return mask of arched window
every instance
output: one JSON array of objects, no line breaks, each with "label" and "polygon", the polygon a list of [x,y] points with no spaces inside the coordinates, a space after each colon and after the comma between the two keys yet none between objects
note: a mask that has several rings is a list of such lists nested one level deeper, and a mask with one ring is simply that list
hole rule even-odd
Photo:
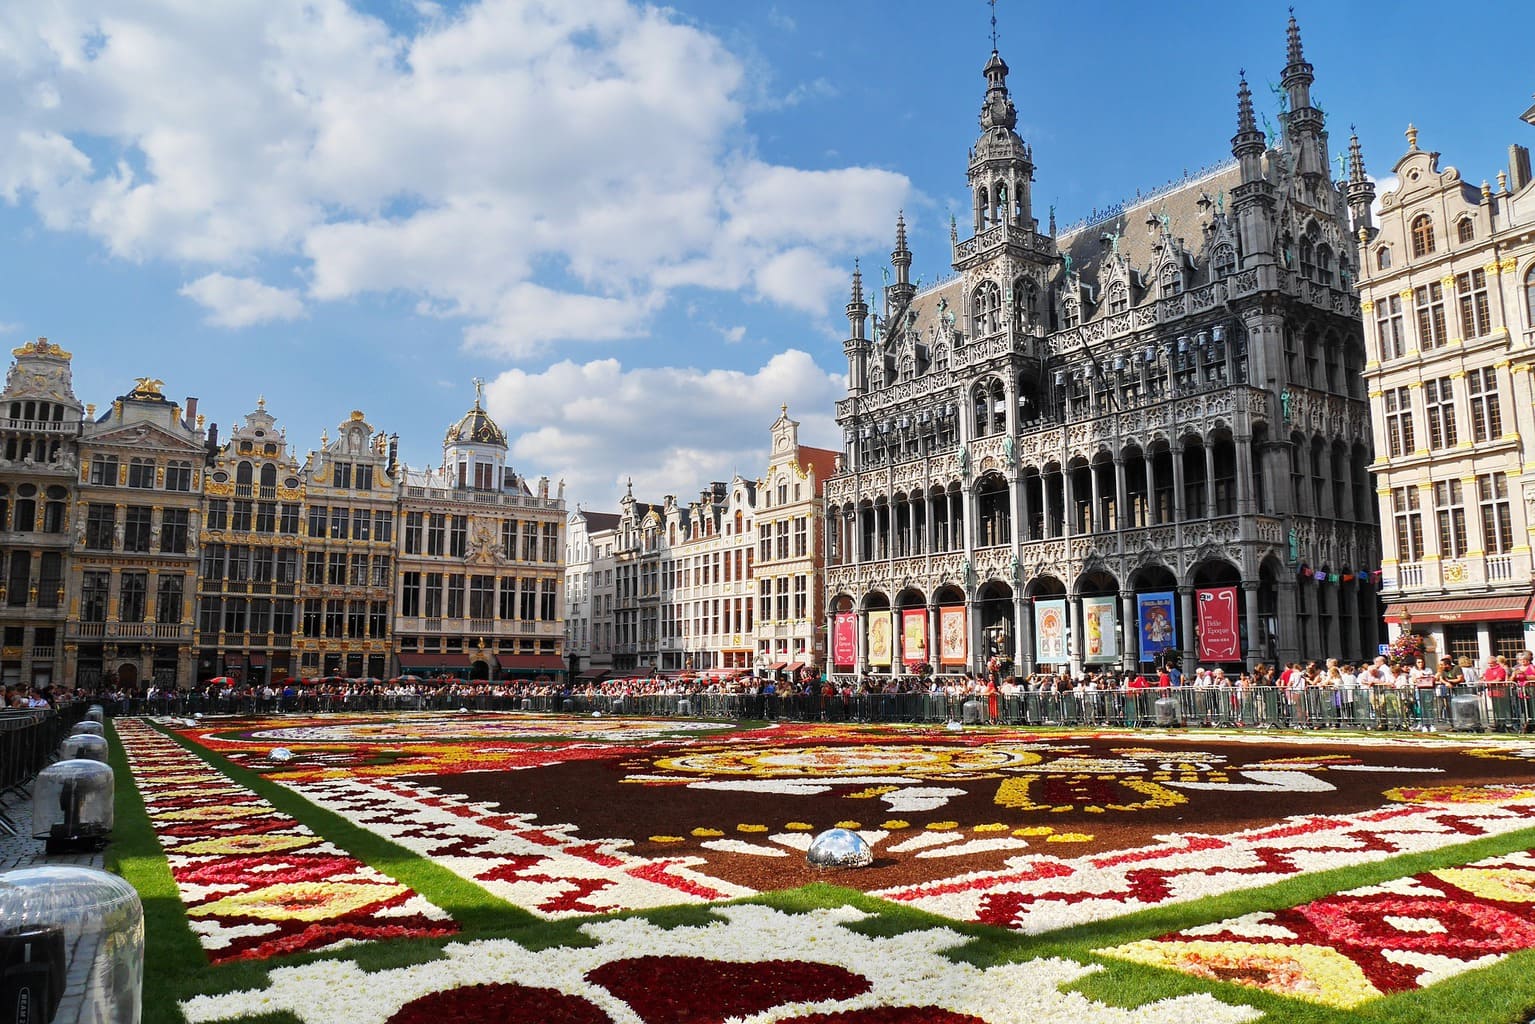
[{"label": "arched window", "polygon": [[1334,277],[1332,249],[1324,243],[1317,247],[1316,256],[1316,279],[1320,284],[1331,285]]},{"label": "arched window", "polygon": [[1413,255],[1417,257],[1426,255],[1435,251],[1435,241],[1433,225],[1430,216],[1426,213],[1419,215],[1412,220],[1410,231]]},{"label": "arched window", "polygon": [[976,198],[977,214],[977,230],[987,227],[990,210],[988,190],[984,187],[977,190]]},{"label": "arched window", "polygon": [[1078,326],[1080,322],[1080,315],[1078,301],[1074,298],[1068,298],[1062,302],[1061,317],[1062,329],[1072,329]]},{"label": "arched window", "polygon": [[1182,270],[1174,263],[1168,263],[1163,269],[1160,276],[1161,296],[1166,299],[1182,293],[1184,284]]},{"label": "arched window", "polygon": [[1313,247],[1311,240],[1304,236],[1300,241],[1298,246],[1300,273],[1303,278],[1312,279],[1315,271]]},{"label": "arched window", "polygon": [[1376,257],[1377,269],[1384,270],[1391,268],[1392,264],[1392,258],[1390,248],[1383,246],[1376,250]]},{"label": "arched window", "polygon": [[1526,272],[1524,281],[1527,307],[1527,325],[1535,328],[1535,263]]},{"label": "arched window", "polygon": [[269,463],[262,466],[260,472],[260,485],[264,491],[276,487],[276,481],[277,473],[275,465]]},{"label": "arched window", "polygon": [[1107,300],[1108,310],[1110,314],[1125,312],[1129,307],[1129,291],[1127,285],[1123,282],[1116,282],[1110,286]]},{"label": "arched window", "polygon": [[248,488],[253,480],[253,468],[251,463],[242,461],[238,465],[236,471],[236,481],[237,485],[243,485]]},{"label": "arched window", "polygon": [[1001,298],[999,289],[995,282],[985,281],[977,288],[973,296],[973,330],[977,338],[988,336],[995,333],[1001,329],[1000,316]]},{"label": "arched window", "polygon": [[1215,252],[1213,262],[1214,278],[1223,279],[1233,275],[1236,271],[1237,261],[1235,247],[1228,245],[1221,245]]},{"label": "arched window", "polygon": [[1475,237],[1475,227],[1473,219],[1468,216],[1460,219],[1457,223],[1457,240],[1462,243],[1472,242]]}]

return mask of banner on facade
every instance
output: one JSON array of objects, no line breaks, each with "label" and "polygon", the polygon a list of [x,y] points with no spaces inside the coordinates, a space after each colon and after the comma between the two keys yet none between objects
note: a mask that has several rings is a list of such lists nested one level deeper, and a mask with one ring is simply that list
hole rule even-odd
[{"label": "banner on facade", "polygon": [[965,606],[955,606],[941,608],[939,613],[940,627],[940,662],[946,665],[965,665],[968,661],[967,619]]},{"label": "banner on facade", "polygon": [[1227,587],[1198,589],[1195,595],[1199,633],[1198,648],[1198,660],[1213,662],[1233,662],[1241,659],[1238,625],[1237,587]]},{"label": "banner on facade", "polygon": [[1118,621],[1117,598],[1113,596],[1082,598],[1083,630],[1083,661],[1090,664],[1104,664],[1117,662],[1119,658],[1118,638],[1116,633]]},{"label": "banner on facade", "polygon": [[1176,633],[1176,600],[1174,592],[1154,592],[1140,594],[1137,599],[1140,646],[1140,662],[1154,661],[1156,656],[1168,650],[1175,650],[1177,646]]},{"label": "banner on facade", "polygon": [[835,613],[833,624],[833,662],[835,666],[853,669],[856,665],[856,634],[857,614],[853,612]]},{"label": "banner on facade", "polygon": [[1036,601],[1034,605],[1035,631],[1035,650],[1036,662],[1044,664],[1062,664],[1068,660],[1066,641],[1066,603],[1064,599]]},{"label": "banner on facade", "polygon": [[914,667],[928,662],[927,637],[927,613],[925,609],[908,609],[902,611],[902,663]]},{"label": "banner on facade", "polygon": [[893,635],[893,613],[885,610],[867,612],[867,661],[872,666],[888,667],[892,665]]}]

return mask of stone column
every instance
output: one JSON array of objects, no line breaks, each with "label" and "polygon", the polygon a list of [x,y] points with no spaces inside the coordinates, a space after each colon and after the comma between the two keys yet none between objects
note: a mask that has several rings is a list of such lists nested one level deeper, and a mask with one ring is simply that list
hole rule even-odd
[{"label": "stone column", "polygon": [[1237,512],[1241,515],[1251,515],[1262,511],[1257,506],[1256,495],[1254,486],[1251,441],[1250,436],[1237,436],[1235,439]]},{"label": "stone column", "polygon": [[1171,454],[1173,473],[1173,519],[1175,523],[1183,523],[1186,519],[1186,498],[1183,459],[1183,445],[1181,440],[1171,445]]},{"label": "stone column", "polygon": [[1144,457],[1144,464],[1146,487],[1146,517],[1147,527],[1159,524],[1156,508],[1154,455],[1146,450]]},{"label": "stone column", "polygon": [[1067,594],[1065,603],[1068,637],[1067,657],[1071,673],[1075,675],[1083,668],[1080,631],[1081,615],[1079,603],[1080,598],[1073,594]]},{"label": "stone column", "polygon": [[1217,507],[1215,493],[1215,469],[1214,446],[1212,439],[1205,438],[1203,446],[1205,462],[1206,498],[1206,518],[1215,518],[1217,514]]},{"label": "stone column", "polygon": [[1126,671],[1134,671],[1142,660],[1139,653],[1139,631],[1136,610],[1136,595],[1134,590],[1120,590],[1121,606],[1120,626],[1121,658],[1121,666]]},{"label": "stone column", "polygon": [[1019,515],[1015,531],[1018,544],[1033,540],[1031,531],[1032,515],[1029,499],[1029,477],[1019,470],[1016,486],[1018,493],[1018,509]]},{"label": "stone column", "polygon": [[1115,454],[1113,461],[1113,468],[1115,483],[1116,508],[1114,520],[1109,526],[1113,529],[1126,529],[1129,524],[1129,512],[1127,500],[1127,486],[1124,459],[1121,452]]},{"label": "stone column", "polygon": [[1063,465],[1061,472],[1063,506],[1062,536],[1068,538],[1073,535],[1074,497],[1071,471]]},{"label": "stone column", "polygon": [[1194,587],[1181,585],[1176,588],[1180,603],[1180,616],[1185,624],[1182,653],[1183,671],[1187,683],[1197,663],[1197,640],[1196,635],[1197,619],[1195,614]]},{"label": "stone column", "polygon": [[1245,661],[1249,669],[1262,660],[1263,646],[1260,641],[1263,631],[1259,610],[1259,580],[1244,580],[1241,584],[1244,600],[1247,629],[1248,646]]}]

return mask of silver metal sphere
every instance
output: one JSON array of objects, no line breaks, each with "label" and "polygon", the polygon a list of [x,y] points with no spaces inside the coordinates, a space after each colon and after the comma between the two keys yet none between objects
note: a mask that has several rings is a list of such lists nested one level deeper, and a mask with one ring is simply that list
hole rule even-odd
[{"label": "silver metal sphere", "polygon": [[845,868],[868,867],[874,860],[872,849],[863,837],[848,829],[834,828],[821,833],[812,841],[806,856],[807,864],[818,867]]},{"label": "silver metal sphere", "polygon": [[291,750],[282,747],[272,748],[269,754],[269,759],[276,762],[287,762],[292,760],[294,755]]}]

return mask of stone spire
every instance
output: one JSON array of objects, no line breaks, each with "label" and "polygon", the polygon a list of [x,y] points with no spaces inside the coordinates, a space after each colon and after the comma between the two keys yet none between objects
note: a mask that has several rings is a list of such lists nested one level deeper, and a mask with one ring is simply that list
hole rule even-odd
[{"label": "stone spire", "polygon": [[1292,8],[1287,29],[1287,63],[1282,73],[1281,84],[1287,95],[1288,113],[1284,119],[1286,143],[1293,153],[1295,172],[1314,184],[1328,175],[1329,167],[1324,118],[1322,112],[1313,106],[1310,91],[1314,79],[1313,66],[1304,59],[1299,30]]},{"label": "stone spire", "polygon": [[869,310],[864,297],[861,271],[856,260],[852,277],[851,294],[846,310],[850,326],[849,336],[844,343],[844,351],[848,361],[848,387],[851,394],[863,393],[867,386],[867,373],[870,345],[865,334],[866,321]]},{"label": "stone spire", "polygon": [[910,279],[912,256],[907,244],[906,226],[903,212],[898,212],[895,247],[891,254],[891,262],[896,272],[896,283],[889,288],[892,309],[903,307],[910,301],[916,290]]},{"label": "stone spire", "polygon": [[1243,181],[1253,181],[1262,177],[1262,159],[1267,146],[1263,132],[1257,127],[1251,93],[1244,71],[1239,72],[1238,103],[1238,129],[1232,140],[1232,153],[1241,163]]},{"label": "stone spire", "polygon": [[1232,188],[1232,211],[1241,241],[1242,263],[1244,268],[1273,262],[1274,217],[1276,206],[1275,187],[1265,176],[1264,161],[1268,146],[1265,136],[1256,123],[1250,89],[1243,70],[1239,72],[1238,101],[1238,129],[1232,140],[1232,153],[1240,162],[1241,182]]},{"label": "stone spire", "polygon": [[1366,239],[1373,233],[1372,208],[1376,193],[1376,185],[1367,177],[1361,145],[1356,132],[1352,132],[1349,146],[1349,175],[1346,187],[1346,196],[1356,234],[1363,232]]}]

